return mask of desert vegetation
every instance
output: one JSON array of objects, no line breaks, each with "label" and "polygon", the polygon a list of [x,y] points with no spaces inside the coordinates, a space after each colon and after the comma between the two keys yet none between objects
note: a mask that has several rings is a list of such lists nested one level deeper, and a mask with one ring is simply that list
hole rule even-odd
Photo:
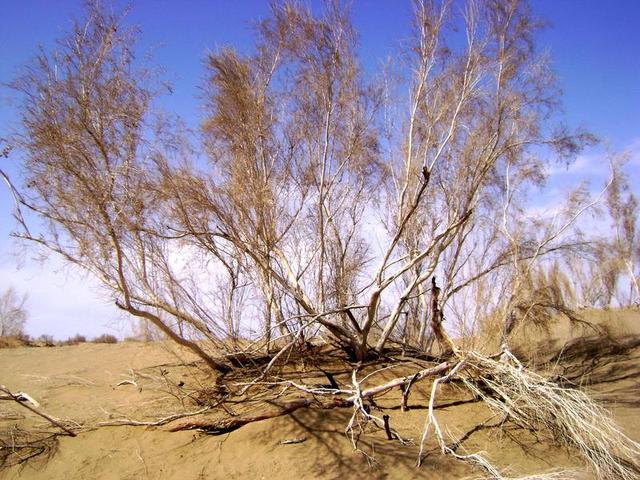
[{"label": "desert vegetation", "polygon": [[3,292],[0,296],[0,337],[20,336],[24,334],[24,328],[28,315],[25,305],[27,299],[26,295],[20,296],[14,289],[10,287]]},{"label": "desert vegetation", "polygon": [[[39,347],[70,346],[88,342],[97,343],[110,343],[108,344],[118,343],[118,339],[115,335],[109,334],[101,334],[89,340],[83,335],[79,334],[74,335],[62,340],[57,340],[51,335],[47,334],[43,334],[37,337],[33,337],[23,332],[13,335],[9,335],[0,337],[0,348],[13,347]],[[126,341],[139,341],[138,337],[127,337]]]},{"label": "desert vegetation", "polygon": [[[136,30],[95,2],[53,52],[42,51],[11,85],[21,100],[21,131],[12,137],[6,154],[22,166],[19,180],[1,172],[16,201],[17,236],[96,276],[116,307],[153,326],[167,339],[189,350],[208,371],[198,392],[181,398],[198,406],[151,421],[123,418],[103,425],[170,425],[172,431],[197,430],[219,435],[251,423],[305,409],[349,409],[351,415],[344,427],[354,449],[373,462],[375,455],[360,438],[377,429],[400,449],[418,446],[417,465],[425,461],[428,441],[435,440],[441,454],[470,464],[493,479],[507,476],[480,452],[462,452],[460,440],[450,438],[435,409],[444,386],[454,385],[491,410],[500,428],[517,428],[536,433],[579,455],[599,478],[639,478],[640,445],[624,435],[594,398],[519,354],[510,345],[518,332],[535,327],[545,330],[562,320],[599,336],[604,332],[581,315],[579,307],[633,306],[639,299],[637,202],[623,172],[624,158],[612,155],[610,176],[596,194],[578,185],[550,216],[529,214],[530,199],[545,181],[549,162],[568,162],[595,137],[556,125],[559,96],[547,58],[535,49],[534,34],[540,25],[524,1],[494,0],[483,2],[416,1],[412,35],[393,70],[370,79],[358,61],[356,33],[342,4],[329,2],[319,15],[293,2],[274,5],[271,16],[257,24],[253,53],[242,55],[229,46],[207,55],[201,87],[205,115],[198,135],[191,135],[173,115],[158,110],[157,99],[168,89],[155,69],[135,57]],[[376,407],[376,400],[392,391],[400,391],[402,411],[408,409],[412,388],[422,382],[431,386],[421,438],[406,439]],[[606,210],[615,228],[613,238],[596,238],[581,231],[580,219],[595,209]],[[210,418],[205,414],[258,398],[276,408],[256,413]],[[312,383],[310,373],[321,371],[327,383]],[[3,387],[4,395],[20,403],[20,396]],[[83,427],[59,424],[67,434]]]}]

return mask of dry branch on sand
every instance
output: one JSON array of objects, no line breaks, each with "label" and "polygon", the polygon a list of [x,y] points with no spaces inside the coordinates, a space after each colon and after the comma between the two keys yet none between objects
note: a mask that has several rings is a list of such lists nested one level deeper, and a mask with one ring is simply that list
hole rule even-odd
[{"label": "dry branch on sand", "polygon": [[13,393],[3,385],[0,385],[0,391],[6,394],[6,399],[12,400],[28,410],[45,419],[53,425],[61,429],[68,435],[72,437],[76,437],[76,433],[63,424],[60,420],[53,417],[33,406],[29,405],[25,402],[35,403],[37,405],[30,396],[23,393],[15,394]]},{"label": "dry branch on sand", "polygon": [[0,467],[7,467],[25,463],[34,458],[51,455],[55,452],[58,436],[65,435],[76,437],[76,433],[58,419],[44,412],[39,408],[39,404],[29,395],[23,392],[14,393],[4,386],[0,384],[0,392],[5,394],[0,396],[0,400],[7,400],[12,401],[42,418],[46,419],[48,423],[63,431],[54,433],[39,431],[30,431],[14,426],[6,430],[0,431]]},{"label": "dry branch on sand", "polygon": [[98,422],[96,426],[162,426],[180,419],[188,417],[200,415],[209,411],[212,407],[203,407],[205,408],[190,412],[182,412],[171,414],[154,421],[147,421],[133,420],[126,418],[117,419],[109,421]]},{"label": "dry branch on sand", "polygon": [[[382,370],[378,368],[359,381],[356,369],[352,370],[352,388],[333,389],[327,386],[315,387],[291,381],[262,382],[257,385],[281,386],[310,396],[290,401],[269,400],[270,410],[263,413],[212,420],[201,420],[186,422],[171,427],[170,431],[197,429],[215,435],[231,432],[247,424],[289,414],[304,408],[330,409],[335,408],[352,408],[353,412],[346,429],[355,449],[368,456],[366,452],[360,450],[359,439],[367,427],[388,431],[389,438],[400,442],[398,448],[407,441],[389,427],[388,422],[372,413],[367,400],[373,400],[392,389],[426,380],[432,380],[426,421],[420,442],[419,464],[425,459],[424,448],[429,435],[433,433],[442,453],[475,466],[496,479],[510,478],[481,453],[460,454],[458,450],[464,439],[446,439],[435,413],[435,405],[440,385],[454,381],[487,405],[501,421],[497,425],[506,423],[547,436],[549,440],[579,454],[600,479],[637,479],[640,472],[640,445],[623,434],[613,422],[608,414],[582,391],[560,385],[524,367],[507,351],[493,358],[482,356],[476,353],[458,351],[457,357],[409,375],[395,378],[369,388],[362,388],[363,382]],[[571,478],[572,470],[562,470],[522,478]]]}]

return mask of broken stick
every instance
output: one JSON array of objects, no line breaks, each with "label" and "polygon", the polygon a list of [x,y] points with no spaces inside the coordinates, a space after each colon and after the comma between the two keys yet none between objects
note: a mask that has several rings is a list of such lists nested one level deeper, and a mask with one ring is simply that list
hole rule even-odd
[{"label": "broken stick", "polygon": [[15,394],[13,393],[3,385],[0,385],[0,391],[6,394],[8,397],[7,399],[13,400],[20,405],[34,413],[44,418],[50,422],[50,423],[59,428],[72,437],[76,437],[76,433],[66,427],[57,419],[25,403],[29,399],[37,404],[31,397],[23,393]]}]

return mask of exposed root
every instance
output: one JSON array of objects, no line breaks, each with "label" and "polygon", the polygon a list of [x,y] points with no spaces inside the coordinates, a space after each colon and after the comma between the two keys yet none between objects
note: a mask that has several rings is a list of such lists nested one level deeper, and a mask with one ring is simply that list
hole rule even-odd
[{"label": "exposed root", "polygon": [[100,422],[96,425],[101,426],[161,426],[183,418],[199,415],[211,410],[211,407],[204,407],[204,408],[191,412],[183,412],[169,415],[154,421],[139,421],[126,418],[109,421]]},{"label": "exposed root", "polygon": [[369,459],[369,455],[359,448],[359,439],[362,433],[364,433],[367,426],[371,423],[379,429],[385,429],[389,440],[397,440],[404,445],[411,442],[401,437],[397,431],[390,427],[388,420],[388,415],[386,420],[377,416],[372,414],[369,407],[363,403],[363,399],[371,396],[361,390],[361,384],[369,375],[359,382],[357,376],[357,371],[353,369],[352,378],[353,393],[349,400],[353,403],[353,413],[347,426],[345,432],[350,439],[354,450],[361,452]]},{"label": "exposed root", "polygon": [[[376,416],[372,415],[362,400],[371,399],[390,390],[406,383],[413,377],[415,382],[428,378],[437,376],[449,370],[455,364],[451,362],[444,362],[438,365],[423,369],[411,376],[399,377],[377,386],[362,390],[360,386],[371,374],[358,381],[355,370],[352,376],[353,388],[337,390],[323,387],[316,388],[307,386],[291,381],[265,382],[252,382],[248,384],[237,384],[238,386],[255,385],[278,385],[295,388],[313,396],[278,404],[279,410],[248,416],[238,416],[230,418],[213,420],[201,420],[182,423],[172,427],[169,431],[192,430],[200,430],[212,434],[221,434],[235,430],[246,424],[286,415],[303,408],[313,407],[323,409],[329,409],[343,407],[354,407],[354,412],[352,418],[346,430],[349,435],[353,434],[352,442],[357,449],[357,440],[356,427],[364,428],[364,424],[370,422],[383,430],[384,420]],[[407,443],[397,432],[392,431],[395,437],[403,443]],[[318,397],[329,396],[333,399],[322,403]]]},{"label": "exposed root", "polygon": [[335,399],[327,404],[320,404],[312,398],[306,398],[289,402],[279,405],[280,410],[251,416],[242,416],[220,419],[213,421],[204,420],[188,422],[176,425],[168,430],[172,432],[187,430],[200,430],[212,435],[219,435],[231,432],[247,424],[286,415],[302,408],[307,408],[316,403],[322,408],[333,408],[347,405],[342,399]]}]

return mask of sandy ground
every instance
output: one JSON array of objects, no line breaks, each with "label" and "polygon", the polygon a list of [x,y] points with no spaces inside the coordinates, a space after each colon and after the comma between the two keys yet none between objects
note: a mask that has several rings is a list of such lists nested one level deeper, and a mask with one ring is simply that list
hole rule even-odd
[{"label": "sandy ground", "polygon": [[[351,411],[347,409],[297,411],[292,415],[250,424],[228,434],[213,436],[193,431],[169,432],[168,427],[120,426],[94,428],[98,423],[125,418],[148,421],[186,410],[198,409],[188,398],[180,398],[173,386],[184,381],[184,389],[193,391],[212,384],[212,380],[195,366],[186,365],[194,359],[166,345],[129,342],[118,344],[82,344],[74,347],[0,349],[0,382],[12,390],[27,392],[40,403],[42,410],[59,418],[72,420],[86,426],[77,437],[59,437],[55,450],[23,464],[0,469],[0,479],[160,479],[361,478],[378,479],[423,478],[440,479],[473,477],[481,473],[439,454],[434,443],[428,443],[431,449],[421,468],[416,468],[417,446],[402,447],[387,440],[383,431],[363,436],[363,443],[376,458],[372,461],[354,450],[344,432]],[[571,466],[584,468],[575,455],[522,431],[485,429],[471,435],[464,445],[468,452],[482,450],[501,467],[514,474],[538,472]],[[604,400],[625,432],[640,441],[640,348],[634,348],[630,352],[595,361],[585,381],[593,394]],[[457,439],[478,423],[491,417],[487,409],[478,403],[468,403],[469,397],[453,385],[445,385],[440,392],[437,414],[442,425],[447,425],[449,435]],[[408,413],[399,411],[400,393],[397,389],[382,397],[378,404],[391,418],[392,425],[406,438],[418,439],[426,418],[426,400],[431,386],[426,382],[414,386]],[[0,430],[6,432],[17,426],[34,431],[50,429],[43,420],[12,402],[0,402]],[[616,336],[640,333],[640,315],[636,312],[610,312],[592,315],[601,323],[614,326]],[[552,335],[555,339],[526,344],[541,352],[543,344],[557,349],[580,333],[560,326]],[[379,378],[393,378],[399,373],[388,369]],[[303,443],[281,444],[282,440],[303,439]],[[240,405],[232,408],[239,414],[249,407]],[[136,382],[116,386],[125,379]],[[349,374],[345,373],[338,381],[346,381]],[[587,473],[575,478],[592,478]],[[572,373],[569,363],[565,373]]]}]

